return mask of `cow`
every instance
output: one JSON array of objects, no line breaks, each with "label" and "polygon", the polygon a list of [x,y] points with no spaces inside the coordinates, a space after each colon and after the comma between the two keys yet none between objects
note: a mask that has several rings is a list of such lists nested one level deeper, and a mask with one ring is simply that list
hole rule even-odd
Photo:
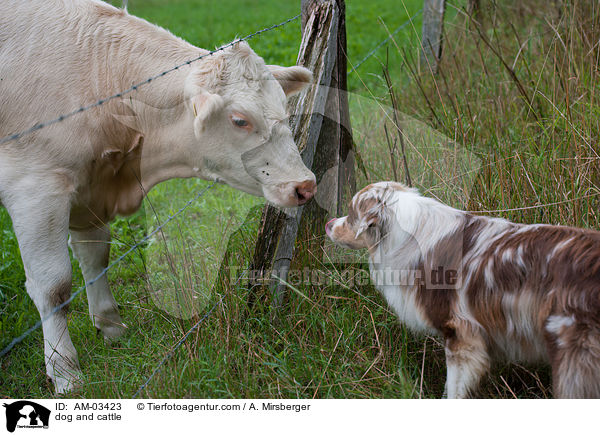
[{"label": "cow", "polygon": [[[19,245],[26,276],[25,288],[42,316],[46,371],[59,394],[73,389],[82,378],[77,353],[68,332],[65,310],[53,310],[70,298],[72,281],[69,244],[81,267],[86,284],[98,276],[109,263],[110,220],[137,211],[146,193],[157,184],[168,179],[193,177],[220,182],[254,195],[263,196],[272,204],[286,208],[302,205],[316,193],[315,175],[304,165],[288,124],[287,97],[301,91],[312,82],[312,72],[300,66],[285,67],[268,65],[244,42],[240,41],[150,82],[131,93],[0,145],[0,201],[9,213]],[[0,3],[0,137],[4,137],[119,92],[186,61],[210,53],[188,43],[157,26],[98,0],[5,0]],[[108,341],[120,336],[125,329],[105,275],[87,286],[89,313],[94,325]]]}]

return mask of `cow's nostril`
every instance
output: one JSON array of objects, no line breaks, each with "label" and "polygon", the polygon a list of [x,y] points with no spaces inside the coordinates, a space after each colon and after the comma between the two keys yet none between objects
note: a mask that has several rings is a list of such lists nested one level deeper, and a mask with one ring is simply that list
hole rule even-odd
[{"label": "cow's nostril", "polygon": [[298,205],[302,205],[306,203],[312,196],[312,194],[308,193],[297,188],[296,191],[296,196],[298,203]]},{"label": "cow's nostril", "polygon": [[299,202],[302,203],[306,202],[306,199],[304,195],[300,189],[296,189],[296,195]]},{"label": "cow's nostril", "polygon": [[316,184],[313,180],[309,180],[298,184],[295,189],[295,191],[299,206],[307,202],[313,197],[316,192]]}]

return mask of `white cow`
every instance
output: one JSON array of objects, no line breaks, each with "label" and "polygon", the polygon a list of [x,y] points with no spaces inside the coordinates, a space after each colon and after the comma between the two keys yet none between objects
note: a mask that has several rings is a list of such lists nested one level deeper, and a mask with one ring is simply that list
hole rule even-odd
[{"label": "white cow", "polygon": [[[195,177],[220,181],[238,189],[260,196],[279,206],[291,207],[303,204],[316,193],[315,176],[304,166],[287,123],[286,97],[302,90],[313,78],[306,68],[269,66],[244,43],[239,43],[139,88],[134,97],[111,102],[20,138],[0,145],[0,200],[12,218],[26,273],[26,288],[43,318],[71,295],[71,271],[67,238],[88,282],[97,276],[108,263],[110,232],[108,224],[116,215],[128,215],[138,209],[145,194],[158,183],[176,177]],[[105,3],[93,0],[3,0],[0,4],[0,138],[118,92],[185,61],[206,53],[160,28]],[[77,354],[68,333],[65,313],[60,311],[43,323],[46,367],[58,393],[70,390],[76,383],[80,372]],[[109,339],[119,336],[124,327],[105,276],[87,288],[89,312],[95,326]]]}]

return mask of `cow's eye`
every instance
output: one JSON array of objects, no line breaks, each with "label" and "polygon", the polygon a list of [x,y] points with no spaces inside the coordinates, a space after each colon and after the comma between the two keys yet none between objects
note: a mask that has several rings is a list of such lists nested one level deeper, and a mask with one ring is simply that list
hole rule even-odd
[{"label": "cow's eye", "polygon": [[250,124],[246,120],[237,118],[233,118],[233,122],[236,126],[241,127],[246,127]]},{"label": "cow's eye", "polygon": [[245,115],[238,112],[235,112],[230,114],[230,120],[235,127],[245,130],[250,133],[253,129],[252,123],[251,122]]}]

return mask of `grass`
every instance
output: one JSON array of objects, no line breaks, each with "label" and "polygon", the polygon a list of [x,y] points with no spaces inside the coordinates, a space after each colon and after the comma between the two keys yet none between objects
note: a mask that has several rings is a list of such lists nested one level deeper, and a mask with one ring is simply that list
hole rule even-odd
[{"label": "grass", "polygon": [[[71,397],[131,397],[174,344],[191,328],[223,293],[224,299],[157,374],[143,394],[153,397],[360,398],[409,397],[440,397],[445,379],[443,353],[437,337],[414,337],[399,325],[381,298],[365,280],[360,266],[341,267],[330,261],[331,251],[309,252],[306,267],[322,269],[324,285],[294,284],[278,317],[267,304],[248,308],[248,291],[226,267],[246,267],[252,252],[263,201],[218,185],[204,196],[160,235],[109,273],[109,279],[129,331],[116,345],[106,345],[89,322],[85,297],[78,297],[70,308],[69,326],[85,374],[86,387]],[[486,211],[520,222],[565,224],[600,229],[598,213],[598,137],[600,113],[597,102],[600,14],[588,2],[552,3],[533,1],[524,5],[516,1],[483,2],[476,22],[466,16],[463,3],[450,2],[446,16],[444,54],[437,76],[418,65],[420,18],[349,76],[350,104],[356,150],[364,166],[357,171],[359,186],[373,180],[405,178],[388,90],[381,67],[387,62],[397,100],[411,178],[421,191],[463,209]],[[130,11],[163,26],[199,46],[210,48],[297,14],[298,6],[295,2],[179,0],[165,1],[130,2]],[[38,313],[24,290],[24,274],[8,216],[0,209],[0,347],[38,320]],[[349,65],[363,58],[375,45],[421,7],[421,1],[405,1],[406,9],[393,0],[373,3],[353,0],[347,3]],[[194,180],[174,180],[154,188],[140,213],[114,223],[113,259],[180,207],[206,183]],[[0,395],[10,397],[52,397],[52,389],[45,379],[41,334],[38,330],[1,360]],[[513,366],[499,367],[484,383],[481,394],[492,397],[550,397],[546,368]],[[252,40],[251,45],[269,63],[293,64],[300,39],[299,22]],[[74,262],[74,287],[83,282]]]}]

